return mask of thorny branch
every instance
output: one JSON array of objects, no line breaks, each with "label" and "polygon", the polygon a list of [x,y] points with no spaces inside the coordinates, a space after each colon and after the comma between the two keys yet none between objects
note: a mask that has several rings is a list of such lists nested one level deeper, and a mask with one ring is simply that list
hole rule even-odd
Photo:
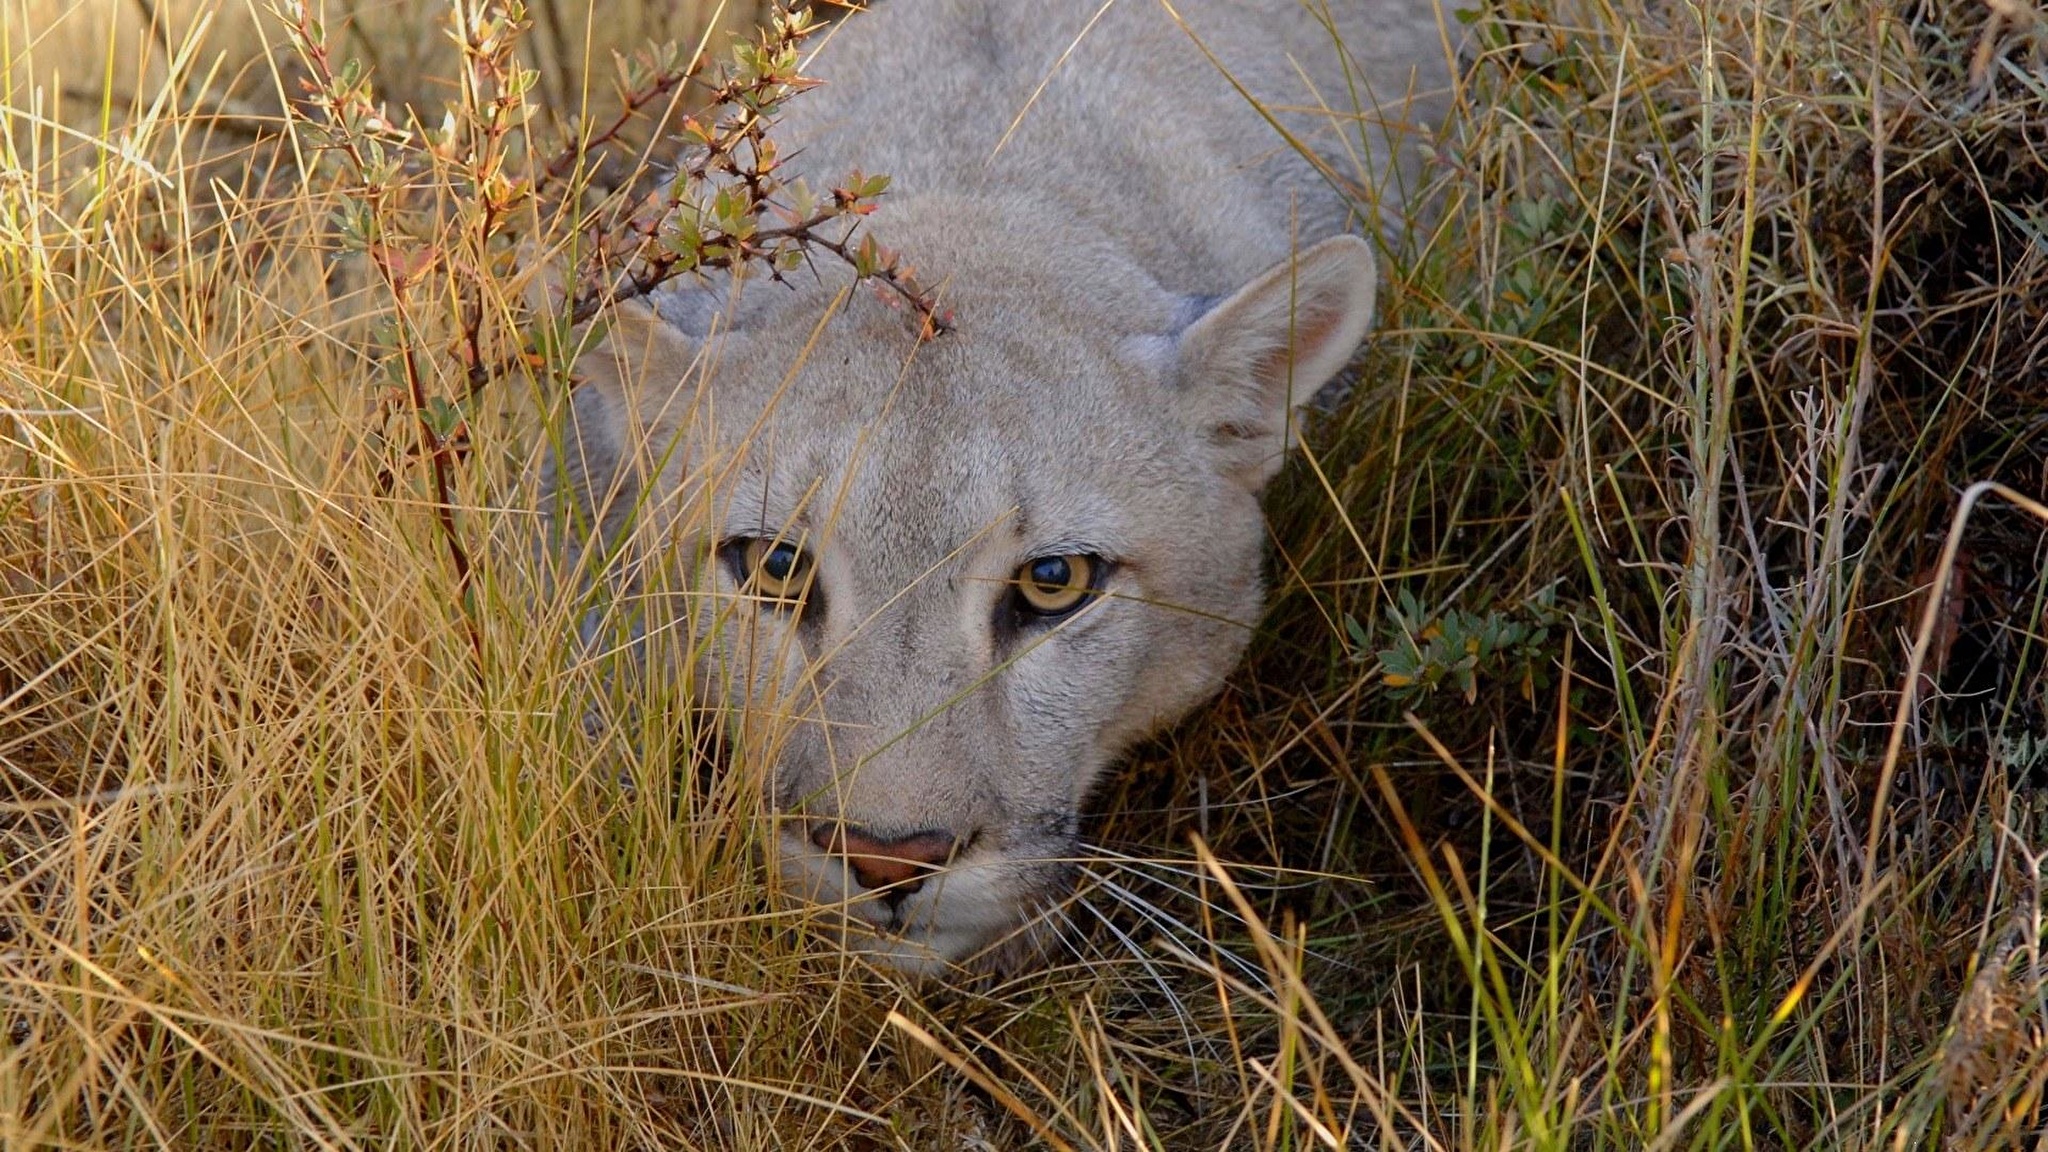
[{"label": "thorny branch", "polygon": [[[707,97],[708,122],[686,117],[678,133],[687,159],[662,188],[613,228],[590,226],[591,254],[584,260],[570,304],[571,322],[583,323],[611,304],[637,296],[681,275],[761,265],[777,280],[804,265],[808,252],[825,251],[845,262],[860,279],[875,282],[886,300],[908,306],[919,318],[918,337],[927,340],[952,329],[952,318],[920,284],[898,254],[854,233],[888,186],[888,178],[854,172],[823,201],[800,179],[785,185],[778,173],[782,161],[768,132],[779,104],[817,84],[799,73],[797,45],[816,28],[805,15],[779,14],[760,45],[737,49],[737,65]],[[838,237],[825,234],[824,227],[842,219],[849,225]],[[763,227],[770,216],[781,224]]]}]

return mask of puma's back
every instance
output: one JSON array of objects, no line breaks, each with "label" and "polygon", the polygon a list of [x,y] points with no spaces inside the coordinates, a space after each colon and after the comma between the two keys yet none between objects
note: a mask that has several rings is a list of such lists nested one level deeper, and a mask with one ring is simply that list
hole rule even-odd
[{"label": "puma's back", "polygon": [[[1111,235],[1158,277],[1221,277],[1209,291],[1232,290],[1285,254],[1293,237],[1320,238],[1342,227],[1347,208],[1369,194],[1353,182],[1401,161],[1399,178],[1386,188],[1396,214],[1403,188],[1416,185],[1424,133],[1447,101],[1444,36],[1434,4],[1412,0],[1174,0],[1036,0],[1024,4],[967,0],[883,0],[873,11],[849,18],[818,53],[815,69],[829,87],[794,104],[781,136],[801,170],[835,178],[852,168],[889,173],[903,200],[935,194],[1036,201],[1069,226]],[[1279,132],[1267,115],[1328,163],[1320,173]]]},{"label": "puma's back", "polygon": [[892,176],[891,191],[867,228],[917,264],[954,314],[956,330],[921,344],[901,314],[849,288],[846,272],[689,285],[620,311],[604,344],[586,356],[549,503],[557,523],[625,546],[606,582],[649,645],[645,659],[731,709],[751,753],[768,762],[778,870],[798,894],[843,910],[850,939],[911,969],[963,960],[1013,936],[1070,887],[1081,808],[1100,773],[1133,742],[1211,696],[1240,655],[1263,603],[1261,492],[1292,440],[1296,409],[1348,363],[1371,322],[1376,276],[1371,246],[1343,229],[1392,219],[1417,178],[1426,125],[1447,90],[1443,31],[1429,0],[1351,4],[1320,0],[886,0],[832,30],[809,70],[827,83],[796,102],[776,136],[790,169],[824,188],[856,167]]}]

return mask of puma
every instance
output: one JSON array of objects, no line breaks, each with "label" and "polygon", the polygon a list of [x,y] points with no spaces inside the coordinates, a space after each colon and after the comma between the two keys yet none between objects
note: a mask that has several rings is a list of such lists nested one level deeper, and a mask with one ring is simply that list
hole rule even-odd
[{"label": "puma", "polygon": [[1261,491],[1285,460],[1302,406],[1349,363],[1373,322],[1377,273],[1373,245],[1345,229],[1398,218],[1450,93],[1450,34],[1431,0],[884,0],[833,28],[808,70],[826,84],[792,103],[777,143],[822,188],[857,167],[894,179],[867,228],[937,283],[955,330],[921,343],[908,320],[825,263],[793,285],[740,277],[670,289],[616,310],[602,342],[587,352],[542,492],[554,535],[630,628],[644,665],[689,679],[691,694],[733,717],[734,738],[766,766],[775,871],[795,897],[832,909],[846,944],[912,973],[1019,962],[1039,914],[1073,888],[1081,811],[1100,776],[1128,747],[1211,697],[1240,658],[1264,604]]}]

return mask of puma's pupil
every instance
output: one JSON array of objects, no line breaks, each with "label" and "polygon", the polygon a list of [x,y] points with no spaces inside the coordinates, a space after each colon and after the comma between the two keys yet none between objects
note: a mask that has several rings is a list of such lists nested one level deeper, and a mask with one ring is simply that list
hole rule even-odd
[{"label": "puma's pupil", "polygon": [[760,570],[770,581],[787,582],[795,570],[798,558],[795,549],[787,545],[778,545],[768,551],[761,561]]}]

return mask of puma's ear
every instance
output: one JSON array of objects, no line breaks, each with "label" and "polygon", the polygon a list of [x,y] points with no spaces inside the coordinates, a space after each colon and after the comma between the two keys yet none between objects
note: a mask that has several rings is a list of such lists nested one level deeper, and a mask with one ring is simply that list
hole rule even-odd
[{"label": "puma's ear", "polygon": [[1324,241],[1268,271],[1193,322],[1179,338],[1178,381],[1193,419],[1216,447],[1219,468],[1255,493],[1273,477],[1292,443],[1296,410],[1346,365],[1371,326],[1376,292],[1376,263],[1368,242],[1345,234]]},{"label": "puma's ear", "polygon": [[593,533],[614,542],[641,500],[639,495],[667,455],[681,414],[691,401],[683,392],[695,368],[697,352],[690,340],[665,322],[645,303],[630,300],[616,307],[602,338],[577,357],[576,372],[579,380],[541,478],[543,503],[552,529],[572,540]]},{"label": "puma's ear", "polygon": [[633,395],[660,404],[690,373],[698,352],[691,340],[643,301],[631,300],[617,304],[604,330],[604,338],[586,349],[577,360],[576,371],[586,382],[580,387],[591,387],[621,400]]}]

